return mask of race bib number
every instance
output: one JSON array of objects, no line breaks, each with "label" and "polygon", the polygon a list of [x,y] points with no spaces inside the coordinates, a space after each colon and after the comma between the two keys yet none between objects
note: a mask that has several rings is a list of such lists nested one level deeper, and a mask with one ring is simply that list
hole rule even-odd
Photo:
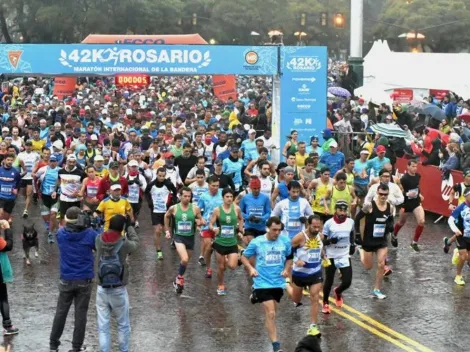
[{"label": "race bib number", "polygon": [[137,188],[133,187],[129,189],[129,191],[128,198],[129,202],[134,203],[138,203],[139,201],[139,188]]},{"label": "race bib number", "polygon": [[287,230],[291,231],[294,230],[300,230],[301,226],[301,225],[300,221],[296,220],[298,221],[293,220],[289,220],[287,223]]},{"label": "race bib number", "polygon": [[98,187],[94,186],[87,186],[87,193],[88,197],[92,198],[96,196],[97,194]]},{"label": "race bib number", "polygon": [[156,200],[154,200],[154,212],[159,213],[166,212],[166,202],[164,200],[158,199]]},{"label": "race bib number", "polygon": [[192,229],[191,222],[189,221],[179,221],[177,225],[177,229],[178,233],[190,233]]},{"label": "race bib number", "polygon": [[232,226],[226,225],[222,225],[221,227],[220,236],[223,238],[229,238],[234,237],[234,227]]},{"label": "race bib number", "polygon": [[337,269],[349,267],[350,265],[349,257],[345,256],[347,257],[335,258],[334,261],[335,265]]},{"label": "race bib number", "polygon": [[265,259],[265,265],[270,266],[274,266],[281,265],[282,263],[281,253],[280,251],[270,250],[272,251],[267,251]]},{"label": "race bib number", "polygon": [[[410,199],[416,199],[418,197],[419,193],[419,189],[417,187],[416,189],[412,189],[408,191],[407,196]],[[415,195],[412,194],[415,193]]]},{"label": "race bib number", "polygon": [[307,254],[307,263],[311,264],[315,264],[320,263],[321,257],[321,250],[319,249],[310,249]]},{"label": "race bib number", "polygon": [[0,192],[3,194],[7,195],[11,195],[12,193],[12,188],[13,190],[12,186],[6,185],[2,185],[0,188]]},{"label": "race bib number", "polygon": [[29,162],[26,162],[25,164],[26,170],[28,173],[32,172],[33,167],[33,163]]},{"label": "race bib number", "polygon": [[374,238],[383,238],[385,234],[385,224],[374,224],[373,235]]}]

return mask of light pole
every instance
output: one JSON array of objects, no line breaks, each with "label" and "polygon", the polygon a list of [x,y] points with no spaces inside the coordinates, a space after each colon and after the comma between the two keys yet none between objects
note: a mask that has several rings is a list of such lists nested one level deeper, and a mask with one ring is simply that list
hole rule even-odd
[{"label": "light pole", "polygon": [[364,72],[363,61],[363,20],[364,16],[363,5],[364,7],[363,0],[351,0],[351,16],[350,23],[351,21],[350,40],[350,55],[348,59],[348,62],[350,66],[357,75],[357,79],[356,86],[359,87],[363,85],[363,76]]},{"label": "light pole", "polygon": [[302,38],[302,37],[307,36],[307,33],[306,33],[302,31],[298,31],[293,34],[298,37],[298,46],[302,46],[303,45]]}]

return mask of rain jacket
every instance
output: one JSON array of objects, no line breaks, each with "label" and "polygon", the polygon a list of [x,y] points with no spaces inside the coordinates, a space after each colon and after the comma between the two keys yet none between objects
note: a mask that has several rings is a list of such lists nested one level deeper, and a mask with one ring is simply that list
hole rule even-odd
[{"label": "rain jacket", "polygon": [[[124,239],[124,243],[119,250],[119,255],[120,261],[123,266],[123,273],[122,284],[127,286],[129,275],[129,265],[127,261],[127,256],[135,251],[139,243],[139,238],[133,226],[129,226],[127,229],[127,236],[123,238],[120,232],[113,230],[109,230],[96,237],[96,255],[98,263],[99,263],[100,258],[103,254],[112,253],[113,249],[120,241]],[[98,285],[102,285],[99,276],[97,279]]]},{"label": "rain jacket", "polygon": [[431,153],[429,153],[424,150],[423,150],[422,154],[428,158],[422,162],[423,165],[430,165],[439,166],[440,164],[439,152],[441,147],[441,141],[439,138],[435,138],[432,142],[432,148]]},{"label": "rain jacket", "polygon": [[65,280],[90,280],[94,278],[94,260],[93,251],[95,248],[95,239],[98,234],[93,229],[89,228],[84,229],[80,228],[73,224],[68,224],[64,227],[60,228],[57,234],[57,241],[60,252],[60,279]]}]

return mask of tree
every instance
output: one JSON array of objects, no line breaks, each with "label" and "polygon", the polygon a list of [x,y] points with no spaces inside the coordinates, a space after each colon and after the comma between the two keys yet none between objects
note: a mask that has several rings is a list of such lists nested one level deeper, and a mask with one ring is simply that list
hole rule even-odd
[{"label": "tree", "polygon": [[[417,31],[426,35],[423,44],[431,48],[432,51],[441,52],[448,52],[459,51],[468,47],[468,43],[470,39],[470,34],[466,31],[466,27],[470,22],[470,1],[466,0],[436,0],[432,1],[422,0],[414,0],[408,4],[403,1],[398,1],[388,0],[385,5],[384,10],[379,20],[386,23],[381,23],[376,26],[375,31],[376,35],[382,38],[397,42],[397,38],[399,34],[410,31]],[[438,26],[438,25],[450,23],[444,26]]]}]

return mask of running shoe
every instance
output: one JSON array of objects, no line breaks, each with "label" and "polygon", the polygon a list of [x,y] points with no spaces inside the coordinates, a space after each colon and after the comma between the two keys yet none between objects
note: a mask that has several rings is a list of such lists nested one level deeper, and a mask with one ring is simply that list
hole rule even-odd
[{"label": "running shoe", "polygon": [[331,312],[329,305],[330,304],[324,303],[322,309],[322,313],[326,314],[330,314]]},{"label": "running shoe", "polygon": [[452,265],[456,266],[459,262],[459,252],[457,248],[455,248],[453,252],[452,263]]},{"label": "running shoe", "polygon": [[392,246],[396,248],[397,246],[398,248],[398,237],[392,234],[390,238],[391,238],[391,242]]},{"label": "running shoe", "polygon": [[28,210],[25,209],[22,216],[24,218],[28,218]]},{"label": "running shoe", "polygon": [[444,244],[443,249],[444,253],[448,254],[451,246],[451,242],[450,244],[449,241],[448,237],[444,237],[443,240]]},{"label": "running shoe", "polygon": [[177,294],[181,294],[183,292],[184,288],[184,277],[178,275],[173,283],[173,285]]},{"label": "running shoe", "polygon": [[304,287],[302,293],[304,296],[310,296],[309,288],[308,287]]},{"label": "running shoe", "polygon": [[6,336],[11,335],[15,335],[19,333],[19,329],[14,327],[15,326],[11,326],[7,328],[4,328],[3,336],[4,335]]},{"label": "running shoe", "polygon": [[140,226],[138,221],[136,219],[135,224],[135,228],[139,228]]},{"label": "running shoe", "polygon": [[391,267],[386,265],[384,267],[384,277],[389,276],[393,272]]},{"label": "running shoe", "polygon": [[53,235],[50,231],[48,234],[48,243],[51,244],[55,243],[55,241],[53,237]]},{"label": "running shoe", "polygon": [[295,309],[296,308],[303,306],[303,303],[302,302],[296,303],[294,302]]},{"label": "running shoe", "polygon": [[337,293],[338,286],[334,290],[335,301],[335,305],[339,308],[341,308],[343,306],[344,302],[342,295]]},{"label": "running shoe", "polygon": [[224,285],[220,285],[219,287],[218,285],[217,294],[217,295],[221,296],[225,296],[226,295],[226,291]]},{"label": "running shoe", "polygon": [[307,332],[307,335],[320,337],[321,335],[320,331],[317,325],[313,324],[311,324],[310,327]]},{"label": "running shoe", "polygon": [[374,297],[375,297],[381,300],[385,299],[387,296],[384,294],[378,289],[374,289],[372,292]]},{"label": "running shoe", "polygon": [[198,260],[199,265],[202,266],[206,266],[206,264],[203,256],[200,256]]},{"label": "running shoe", "polygon": [[465,284],[465,282],[462,276],[457,275],[454,280],[455,283],[460,286],[464,286]]},{"label": "running shoe", "polygon": [[83,352],[87,350],[86,346],[83,346],[79,349],[72,349],[68,351],[70,352]]},{"label": "running shoe", "polygon": [[206,272],[205,277],[208,278],[212,278],[212,268],[211,270],[210,268],[206,270]]},{"label": "running shoe", "polygon": [[163,260],[163,255],[162,251],[157,251],[156,256],[157,260]]},{"label": "running shoe", "polygon": [[418,243],[414,242],[412,242],[410,246],[410,248],[416,252],[420,252],[420,247],[419,249]]}]

